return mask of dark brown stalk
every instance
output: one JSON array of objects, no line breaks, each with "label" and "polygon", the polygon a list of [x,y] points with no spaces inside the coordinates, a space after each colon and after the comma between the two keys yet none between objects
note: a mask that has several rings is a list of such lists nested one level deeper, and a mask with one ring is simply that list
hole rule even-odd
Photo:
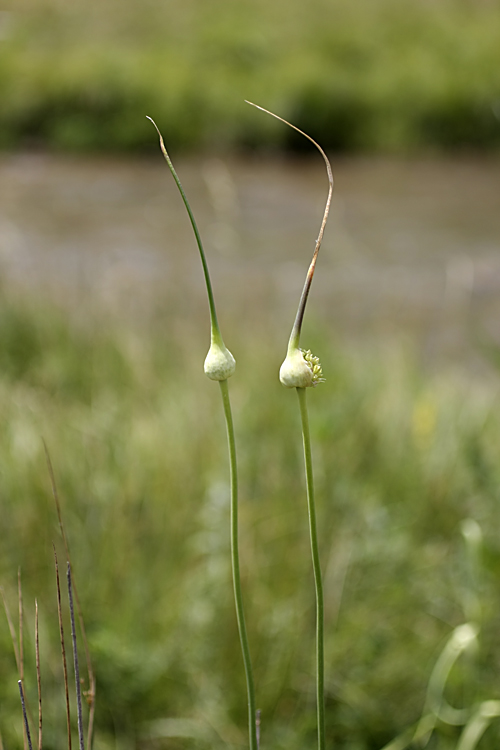
[{"label": "dark brown stalk", "polygon": [[25,735],[27,739],[27,743],[29,747],[29,750],[33,750],[30,732],[25,700],[23,688],[21,679],[18,683],[22,707],[23,716],[24,722]]},{"label": "dark brown stalk", "polygon": [[[23,624],[23,601],[22,594],[21,573],[21,569],[18,567],[18,609],[19,631],[19,672],[20,682],[24,691],[24,647]],[[27,737],[25,732],[24,737],[24,750],[27,750]],[[26,703],[23,695],[22,699],[23,703],[23,711],[26,711]],[[30,713],[31,720],[33,718]]]},{"label": "dark brown stalk", "polygon": [[[82,610],[76,584],[73,579],[72,585],[83,643],[84,647],[89,686],[87,691],[84,692],[89,708],[89,713],[87,737],[88,750],[91,750],[92,746],[95,711],[95,704],[96,684],[84,622]],[[68,564],[71,565],[71,558],[67,539],[63,522],[58,491],[52,464],[47,446],[44,440],[44,446],[54,501],[56,506],[60,530],[66,554]]]},{"label": "dark brown stalk", "polygon": [[72,750],[71,722],[69,688],[67,662],[65,644],[61,599],[60,581],[57,554],[54,546],[53,546],[55,562],[56,581],[57,591],[58,613],[62,659],[65,691],[66,705],[67,730],[68,740],[68,750]]},{"label": "dark brown stalk", "polygon": [[78,732],[79,738],[79,746],[80,750],[84,750],[83,724],[82,703],[79,663],[78,657],[76,632],[74,610],[72,585],[71,568],[69,561],[67,563],[67,580],[70,615],[73,650],[74,661],[75,681],[77,704]]},{"label": "dark brown stalk", "polygon": [[38,727],[38,750],[42,750],[42,703],[41,680],[40,660],[39,643],[39,625],[38,604],[35,598],[35,644],[36,666],[38,701],[39,716]]}]

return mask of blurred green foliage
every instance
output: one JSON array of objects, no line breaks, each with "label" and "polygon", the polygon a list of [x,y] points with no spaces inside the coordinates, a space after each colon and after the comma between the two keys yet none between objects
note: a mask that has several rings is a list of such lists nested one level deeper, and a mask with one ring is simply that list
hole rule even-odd
[{"label": "blurred green foliage", "polygon": [[[33,601],[39,597],[46,748],[65,747],[65,725],[51,541],[63,557],[42,442],[45,438],[55,470],[97,677],[97,748],[172,748],[237,747],[245,745],[245,691],[236,628],[229,566],[228,469],[218,389],[204,377],[196,353],[206,343],[194,327],[179,332],[160,308],[148,323],[118,321],[100,313],[69,313],[39,300],[9,298],[4,289],[0,303],[0,485],[1,498],[0,579],[13,614],[17,607],[17,568],[21,565],[26,613],[26,685],[33,709],[37,702],[33,670]],[[449,369],[433,375],[422,373],[410,352],[399,349],[354,352],[319,328],[310,343],[321,356],[328,383],[311,393],[310,406],[326,599],[327,735],[336,748],[377,749],[420,718],[430,673],[452,628],[465,621],[471,596],[481,604],[481,651],[453,672],[446,696],[455,706],[499,697],[500,526],[499,485],[500,406],[496,384],[461,379]],[[263,718],[263,746],[301,750],[315,746],[314,661],[314,607],[296,396],[281,387],[276,376],[282,353],[271,339],[256,341],[249,323],[236,345],[228,332],[228,341],[238,358],[238,370],[231,382],[240,461],[242,574],[259,703]],[[7,748],[22,747],[16,671],[6,619],[0,616],[0,726]],[[476,581],[468,579],[459,525],[468,517],[477,520],[485,537]],[[455,747],[459,729],[439,727],[437,747]],[[483,748],[497,747],[497,730],[492,726],[485,735]]]},{"label": "blurred green foliage", "polygon": [[305,148],[302,140],[244,105],[243,99],[255,100],[307,130],[326,147],[344,150],[410,151],[423,148],[496,147],[500,144],[500,5],[490,0],[308,0],[266,0],[192,0],[156,2],[149,0],[73,0],[8,0],[0,15],[0,85],[3,97],[0,118],[0,146],[7,148],[35,145],[74,150],[136,150],[156,147],[145,114],[153,116],[167,136],[171,147],[211,149],[267,147]]}]

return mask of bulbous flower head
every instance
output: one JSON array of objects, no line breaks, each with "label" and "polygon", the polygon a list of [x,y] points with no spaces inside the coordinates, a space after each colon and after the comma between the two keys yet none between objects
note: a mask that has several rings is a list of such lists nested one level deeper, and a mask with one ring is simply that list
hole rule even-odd
[{"label": "bulbous flower head", "polygon": [[224,381],[235,372],[235,362],[234,358],[224,345],[218,324],[213,293],[207,264],[201,239],[191,207],[165,146],[162,135],[153,119],[148,117],[154,126],[159,136],[161,150],[171,172],[185,205],[194,232],[202,263],[207,290],[210,312],[211,334],[211,346],[204,363],[205,374],[212,380]]},{"label": "bulbous flower head", "polygon": [[299,388],[314,387],[326,380],[323,377],[322,368],[319,359],[312,354],[310,350],[305,351],[299,348],[295,348],[289,351],[280,369],[280,380],[283,385],[288,388]]},{"label": "bulbous flower head", "polygon": [[234,374],[236,365],[234,357],[225,346],[222,342],[211,341],[212,343],[204,363],[204,371],[208,378],[212,380],[221,381],[225,380]]}]

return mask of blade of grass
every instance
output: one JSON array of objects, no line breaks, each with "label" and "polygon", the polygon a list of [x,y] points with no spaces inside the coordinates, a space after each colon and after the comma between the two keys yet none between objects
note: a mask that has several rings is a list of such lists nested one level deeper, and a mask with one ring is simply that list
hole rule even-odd
[{"label": "blade of grass", "polygon": [[68,675],[66,652],[65,643],[63,621],[62,615],[61,596],[60,582],[58,561],[55,546],[53,546],[55,565],[57,593],[58,614],[61,648],[63,667],[66,707],[67,728],[68,742],[68,750],[72,750],[71,720]]},{"label": "blade of grass", "polygon": [[[11,638],[16,664],[19,676],[21,677],[21,660],[19,650],[19,644],[14,625],[6,599],[3,587],[0,587],[0,592],[2,596],[4,608]],[[23,730],[23,740],[25,748],[27,748],[27,738],[24,728]],[[20,575],[20,569],[18,572],[18,603],[19,601]],[[33,720],[26,700],[25,705],[26,709],[30,715],[31,720]]]},{"label": "blade of grass", "polygon": [[[89,708],[89,713],[87,737],[88,750],[92,748],[94,722],[95,716],[95,706],[96,682],[84,623],[83,612],[80,601],[76,584],[73,579],[72,584],[82,639],[84,647],[89,686],[87,691],[84,692]],[[53,497],[56,507],[60,531],[62,537],[68,564],[71,565],[71,559],[68,540],[65,532],[56,480],[50,455],[45,441],[43,441],[47,465],[49,473]]]},{"label": "blade of grass", "polygon": [[23,615],[23,602],[21,576],[21,569],[18,567],[18,612],[19,634],[19,667],[20,679],[24,688],[24,652]]},{"label": "blade of grass", "polygon": [[[19,633],[19,675],[21,684],[24,691],[24,646],[23,623],[23,601],[22,592],[21,573],[21,569],[18,567],[18,611]],[[27,750],[27,737],[25,732],[24,737],[24,750]],[[27,701],[25,701],[23,710],[30,709],[27,705]],[[30,718],[32,719],[31,713]],[[23,701],[25,700],[23,696]]]},{"label": "blade of grass", "polygon": [[39,640],[39,622],[38,603],[35,598],[35,645],[36,667],[37,682],[38,702],[39,715],[38,716],[38,750],[42,750],[42,702],[41,679],[40,661]]},{"label": "blade of grass", "polygon": [[475,750],[482,736],[492,721],[500,716],[500,701],[491,700],[481,703],[479,707],[465,727],[459,741],[456,750]]},{"label": "blade of grass", "polygon": [[23,716],[25,733],[27,739],[27,743],[29,747],[29,750],[33,750],[30,731],[27,713],[23,687],[21,679],[18,683],[22,707]]},{"label": "blade of grass", "polygon": [[5,595],[3,587],[0,587],[0,592],[2,596],[4,609],[6,616],[10,634],[13,647],[17,670],[20,675],[20,666],[19,653],[17,641],[17,637],[12,619]]},{"label": "blade of grass", "polygon": [[71,567],[69,561],[67,563],[67,581],[70,615],[74,662],[75,682],[77,705],[78,731],[79,741],[79,746],[80,750],[85,750],[84,743],[82,702],[80,676],[76,631],[74,609],[72,584]]},{"label": "blade of grass", "polygon": [[404,750],[410,746],[414,747],[419,746],[420,741],[427,736],[428,733],[433,731],[435,724],[435,718],[433,714],[428,714],[420,719],[417,726],[413,726],[406,730],[395,738],[382,748],[382,750]]}]

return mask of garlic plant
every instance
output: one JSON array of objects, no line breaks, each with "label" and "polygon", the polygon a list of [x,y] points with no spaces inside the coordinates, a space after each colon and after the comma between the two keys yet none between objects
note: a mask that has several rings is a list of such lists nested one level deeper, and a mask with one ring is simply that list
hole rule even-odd
[{"label": "garlic plant", "polygon": [[308,135],[282,118],[259,106],[248,102],[262,111],[274,117],[295,130],[312,142],[321,153],[326,164],[329,186],[325,210],[319,233],[300,299],[298,309],[289,340],[286,358],[280,368],[280,381],[286,388],[297,388],[301,418],[306,480],[310,538],[316,598],[316,684],[317,704],[318,750],[325,750],[324,683],[324,605],[322,577],[318,545],[311,448],[306,397],[306,389],[315,386],[324,381],[322,370],[319,360],[310,350],[305,351],[299,347],[302,322],[329,211],[333,192],[333,177],[330,163],[323,149]]}]

